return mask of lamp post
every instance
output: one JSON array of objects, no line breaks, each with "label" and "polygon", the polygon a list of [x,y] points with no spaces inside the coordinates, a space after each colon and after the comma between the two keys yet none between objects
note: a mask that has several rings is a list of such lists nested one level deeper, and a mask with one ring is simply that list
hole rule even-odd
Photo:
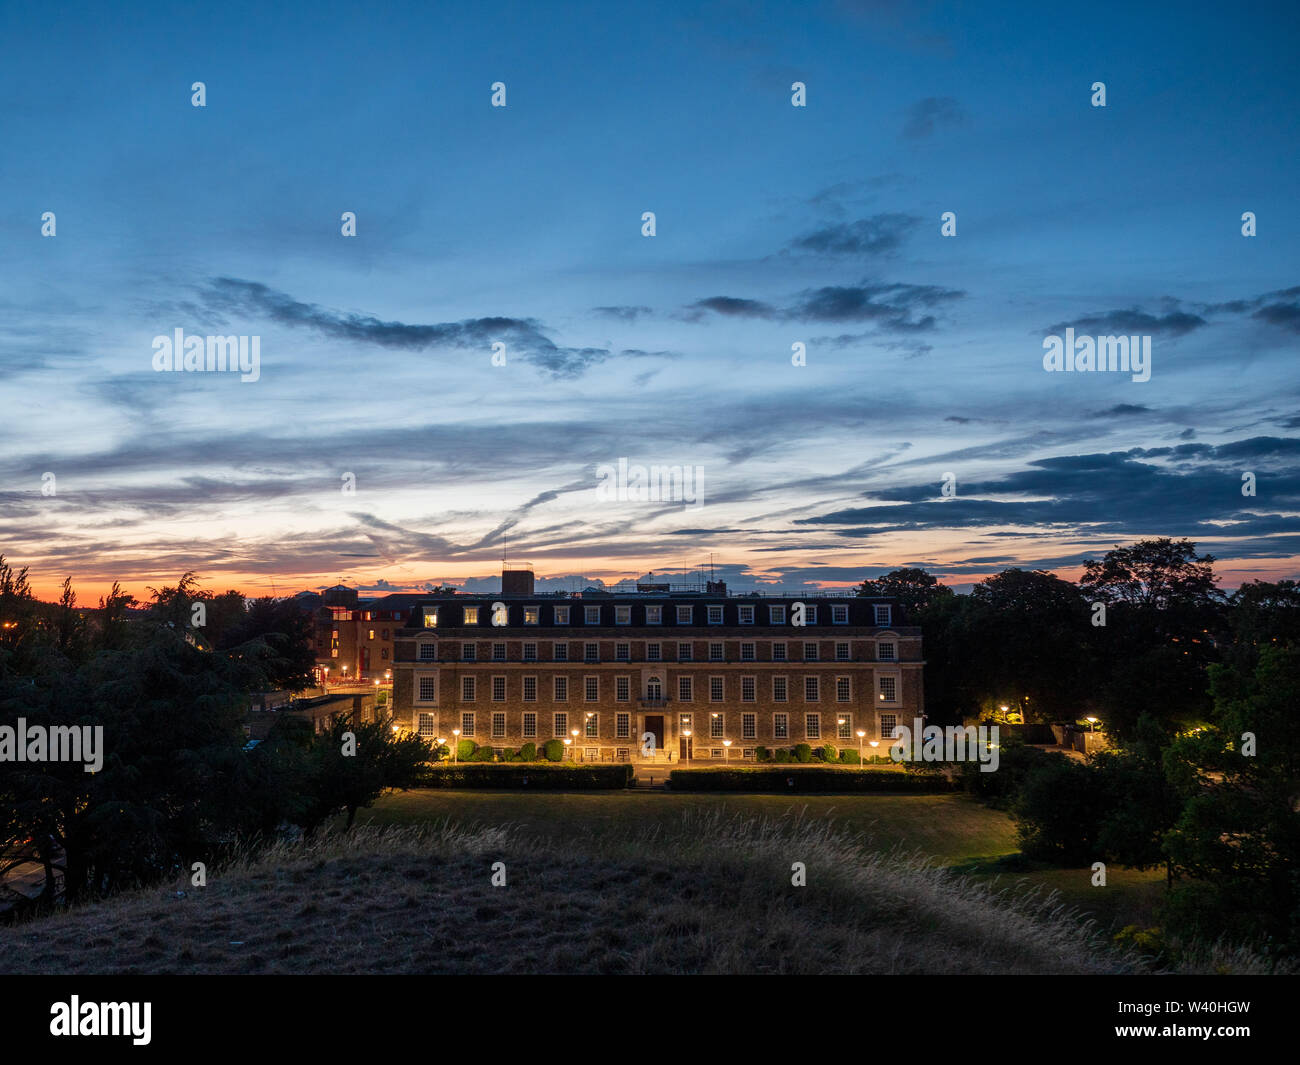
[{"label": "lamp post", "polygon": [[728,762],[729,754],[729,749],[733,742],[731,739],[723,739],[724,753],[724,764]]},{"label": "lamp post", "polygon": [[1090,732],[1095,732],[1095,726],[1098,720],[1095,716],[1090,716],[1086,718],[1090,725]]},{"label": "lamp post", "polygon": [[579,729],[575,727],[570,731],[573,738],[573,759],[576,763],[577,741],[579,734]]},{"label": "lamp post", "polygon": [[[570,737],[566,737],[562,740],[567,749],[568,748],[571,748],[573,741]],[[570,760],[572,760],[572,752],[570,755]]]},{"label": "lamp post", "polygon": [[[876,740],[872,740],[869,744],[873,749],[878,748],[880,742]],[[873,752],[873,760],[875,756]]]},{"label": "lamp post", "polygon": [[865,765],[863,757],[863,743],[866,733],[864,729],[858,729],[856,733],[859,740],[859,762],[861,768]]},{"label": "lamp post", "polygon": [[690,738],[692,734],[692,730],[688,728],[682,730],[682,735],[686,742],[686,763],[688,768],[689,768],[691,756],[691,745]]},{"label": "lamp post", "polygon": [[436,740],[437,747],[440,748],[445,744],[445,737],[437,737]]},{"label": "lamp post", "polygon": [[322,668],[322,686],[326,693],[328,692],[328,675],[331,667],[326,666]]},{"label": "lamp post", "polygon": [[461,732],[461,728],[454,728],[452,731],[455,738],[453,741],[452,754],[453,763],[458,761],[458,742]]}]

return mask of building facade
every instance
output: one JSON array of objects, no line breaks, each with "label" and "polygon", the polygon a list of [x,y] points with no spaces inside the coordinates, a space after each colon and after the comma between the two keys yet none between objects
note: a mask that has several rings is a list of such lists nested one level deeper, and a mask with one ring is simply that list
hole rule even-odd
[{"label": "building facade", "polygon": [[394,632],[393,701],[395,723],[428,739],[470,739],[503,752],[554,739],[570,741],[566,759],[589,761],[753,760],[755,747],[832,746],[883,754],[896,729],[924,713],[920,628],[908,625],[896,600],[845,595],[728,595],[722,582],[709,582],[703,591],[672,591],[665,585],[640,585],[635,593],[596,591],[561,596],[532,594],[532,574],[507,573],[502,595],[433,597],[412,608],[408,624]]}]

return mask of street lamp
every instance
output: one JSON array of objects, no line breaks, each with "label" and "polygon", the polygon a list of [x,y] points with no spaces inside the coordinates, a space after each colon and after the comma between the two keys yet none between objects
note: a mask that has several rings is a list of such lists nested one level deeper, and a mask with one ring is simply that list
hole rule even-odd
[{"label": "street lamp", "polygon": [[455,738],[452,750],[453,762],[458,761],[458,739],[461,733],[461,728],[454,728],[452,731]]},{"label": "street lamp", "polygon": [[[875,740],[871,740],[873,741],[869,741],[869,745],[874,749],[879,747],[879,741]],[[875,756],[873,752],[873,760]]]},{"label": "street lamp", "polygon": [[1090,716],[1085,719],[1090,723],[1090,731],[1095,731],[1095,726],[1098,720],[1095,716]]},{"label": "street lamp", "polygon": [[860,767],[865,765],[862,747],[866,733],[864,729],[858,729],[856,733],[859,740],[859,761]]},{"label": "street lamp", "polygon": [[436,740],[437,747],[440,748],[445,744],[445,737],[437,737]]},{"label": "street lamp", "polygon": [[[570,737],[565,737],[563,742],[566,747],[571,747],[573,741]],[[570,756],[570,760],[572,760],[572,753]]]},{"label": "street lamp", "polygon": [[724,753],[724,763],[728,762],[729,749],[733,742],[731,739],[723,739]]},{"label": "street lamp", "polygon": [[691,756],[691,745],[690,738],[692,734],[692,729],[682,729],[682,735],[686,742],[686,763],[688,768],[689,768]]},{"label": "street lamp", "polygon": [[574,759],[576,762],[576,755],[577,747],[576,745],[579,734],[579,729],[575,727],[570,731],[573,738],[574,749]]}]

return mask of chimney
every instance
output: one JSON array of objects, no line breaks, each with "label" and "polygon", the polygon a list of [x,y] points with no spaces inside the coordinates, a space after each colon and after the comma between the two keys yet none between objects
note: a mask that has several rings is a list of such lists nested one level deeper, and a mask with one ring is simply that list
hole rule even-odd
[{"label": "chimney", "polygon": [[726,597],[727,593],[727,587],[724,580],[710,580],[706,582],[706,594],[710,596]]},{"label": "chimney", "polygon": [[505,595],[526,597],[534,594],[534,572],[530,569],[519,569],[515,570],[503,569],[502,575],[501,594]]}]

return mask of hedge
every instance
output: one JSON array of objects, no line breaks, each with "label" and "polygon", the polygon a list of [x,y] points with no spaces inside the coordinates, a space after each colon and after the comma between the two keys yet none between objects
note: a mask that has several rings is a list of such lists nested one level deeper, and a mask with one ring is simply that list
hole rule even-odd
[{"label": "hedge", "polygon": [[891,792],[926,793],[955,791],[958,785],[941,774],[922,774],[901,772],[897,770],[791,765],[779,767],[755,767],[674,769],[669,775],[669,788],[680,791],[799,792]]},{"label": "hedge", "polygon": [[417,786],[433,788],[546,789],[620,789],[632,786],[634,767],[629,763],[606,765],[515,763],[467,763],[451,764],[425,765]]}]

